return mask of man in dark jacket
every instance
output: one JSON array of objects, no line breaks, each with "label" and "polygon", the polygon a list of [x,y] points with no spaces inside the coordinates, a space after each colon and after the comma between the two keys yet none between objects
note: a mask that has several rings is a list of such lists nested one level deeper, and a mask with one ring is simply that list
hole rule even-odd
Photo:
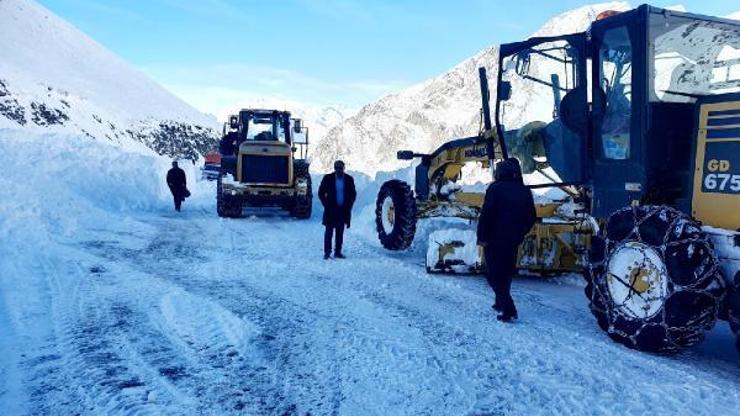
[{"label": "man in dark jacket", "polygon": [[175,208],[178,213],[181,209],[181,202],[189,195],[189,191],[187,189],[186,176],[184,171],[178,167],[178,162],[174,161],[172,163],[172,167],[167,174],[167,183],[173,196]]},{"label": "man in dark jacket", "polygon": [[331,253],[332,243],[332,237],[335,233],[335,242],[334,257],[340,259],[344,259],[345,257],[342,252],[344,227],[350,228],[351,220],[351,211],[356,198],[356,191],[353,178],[349,175],[345,173],[345,165],[341,160],[337,160],[334,165],[335,172],[324,176],[321,182],[318,193],[321,202],[324,208],[323,223],[325,225],[324,246],[324,259],[329,259]]},{"label": "man in dark jacket", "polygon": [[488,187],[479,219],[477,235],[479,245],[483,246],[487,270],[486,277],[495,294],[495,302],[493,308],[501,313],[496,317],[501,321],[507,322],[518,318],[517,311],[510,293],[512,279],[515,274],[519,246],[536,221],[536,212],[531,191],[523,185],[521,174],[518,163],[514,158],[502,161],[496,166],[495,181]]}]

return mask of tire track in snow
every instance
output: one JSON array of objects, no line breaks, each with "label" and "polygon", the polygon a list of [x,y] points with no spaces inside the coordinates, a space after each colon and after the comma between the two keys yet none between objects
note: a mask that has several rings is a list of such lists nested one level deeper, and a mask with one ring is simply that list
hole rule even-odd
[{"label": "tire track in snow", "polygon": [[[385,405],[374,410],[392,409],[406,413],[509,413],[529,409],[606,414],[615,409],[629,413],[644,410],[645,402],[678,390],[682,366],[665,359],[625,350],[608,342],[589,322],[583,307],[563,306],[523,285],[515,289],[515,295],[524,307],[524,322],[511,327],[493,322],[493,312],[487,312],[488,290],[483,283],[449,283],[444,276],[432,279],[408,265],[403,257],[389,259],[360,244],[356,249],[362,262],[326,263],[306,257],[305,236],[289,230],[296,222],[210,220],[206,218],[178,223],[151,218],[145,220],[160,230],[147,250],[108,253],[113,262],[126,263],[185,290],[197,299],[209,300],[242,319],[256,323],[261,332],[253,341],[263,360],[265,379],[253,380],[249,397],[258,405],[261,399],[274,405],[260,408],[265,413],[310,411],[315,414],[346,413],[368,403],[358,396],[356,384],[366,388],[370,398]],[[408,398],[389,389],[415,391],[404,374],[390,376],[385,370],[398,363],[398,371],[435,378],[419,385],[432,393]],[[605,355],[626,360],[615,368],[633,381],[623,380],[585,370],[601,366]],[[681,409],[681,394],[671,394],[652,410]],[[607,409],[598,404],[622,394],[630,401]],[[704,386],[703,397],[720,400],[716,386]],[[649,386],[643,372],[663,375],[651,380],[668,386]],[[390,330],[410,337],[405,345],[386,332]],[[407,276],[381,276],[385,266]],[[214,369],[204,366],[195,370],[213,379]],[[279,236],[279,248],[264,241],[267,235]],[[316,224],[307,223],[305,232],[316,238]],[[234,392],[236,384],[225,383],[222,390]],[[595,395],[591,403],[582,403],[583,395]],[[583,363],[575,367],[571,358],[580,356]],[[623,393],[627,384],[641,386]],[[602,391],[589,391],[593,385],[602,385]],[[317,371],[317,363],[331,364]],[[161,330],[170,336],[177,330]],[[560,395],[551,396],[555,385]],[[384,355],[389,365],[378,360]],[[366,384],[375,377],[376,385]],[[197,235],[198,241],[186,235]]]},{"label": "tire track in snow", "polygon": [[[255,368],[237,367],[230,363],[224,364],[218,360],[225,354],[206,354],[202,361],[207,361],[212,368],[197,368],[197,374],[204,374],[208,376],[202,385],[219,384],[218,391],[211,392],[223,401],[229,402],[225,395],[238,396],[244,392],[249,393],[252,403],[247,399],[236,400],[232,410],[239,410],[253,406],[252,413],[269,414],[292,413],[297,407],[283,390],[290,385],[276,368],[271,369],[269,363],[257,363]],[[167,280],[187,290],[198,289],[197,285],[181,269],[180,265],[187,269],[187,264],[198,259],[191,256],[192,249],[174,240],[170,245],[158,235],[146,248],[140,251],[132,250],[102,250],[97,254],[103,256],[114,262],[131,262],[144,272],[166,276]],[[300,316],[300,313],[286,313],[284,305],[254,296],[250,296],[254,303],[246,306],[240,297],[233,300],[231,309],[242,315],[252,315],[258,318],[269,317],[268,322],[263,322],[264,327],[276,329],[270,332],[280,334],[284,333],[293,334],[299,332],[298,326],[283,321],[283,316]],[[294,346],[279,346],[275,352],[276,336],[268,334],[259,338],[256,344],[264,350],[269,360],[277,362],[280,368]],[[210,284],[206,289],[207,295],[233,292],[234,287],[222,288]],[[211,371],[223,367],[222,375],[227,385],[220,385],[221,380]],[[298,374],[297,378],[310,378],[310,374]],[[197,397],[202,400],[212,400],[198,393]],[[191,315],[183,318],[198,320],[198,316]],[[251,293],[252,289],[243,289],[238,293]],[[245,378],[249,385],[245,386],[238,381]],[[170,267],[169,261],[177,263],[178,267]],[[307,383],[312,386],[306,390],[315,390],[313,383]],[[319,397],[327,397],[324,392]],[[207,339],[207,343],[215,339]],[[157,262],[151,262],[155,257]],[[313,400],[320,404],[324,402]],[[218,295],[216,299],[222,300]]]},{"label": "tire track in snow", "polygon": [[118,351],[119,340],[113,338],[108,328],[113,324],[108,317],[100,315],[99,310],[87,310],[80,301],[87,289],[79,287],[88,282],[87,277],[75,264],[59,264],[40,259],[41,276],[47,277],[51,293],[51,309],[54,335],[40,350],[46,353],[25,362],[32,377],[28,382],[31,389],[31,399],[35,414],[74,414],[90,412],[147,414],[145,398],[135,394],[129,389],[143,385],[139,374],[130,367],[130,359]]}]

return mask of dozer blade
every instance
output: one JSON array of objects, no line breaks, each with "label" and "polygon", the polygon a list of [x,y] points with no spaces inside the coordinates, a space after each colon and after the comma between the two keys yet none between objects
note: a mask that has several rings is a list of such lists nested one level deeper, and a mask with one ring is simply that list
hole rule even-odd
[{"label": "dozer blade", "polygon": [[477,238],[475,230],[455,229],[445,229],[432,232],[429,236],[426,260],[426,267],[428,272],[433,273],[444,273],[475,274],[483,272],[483,263],[481,250],[477,243]]}]

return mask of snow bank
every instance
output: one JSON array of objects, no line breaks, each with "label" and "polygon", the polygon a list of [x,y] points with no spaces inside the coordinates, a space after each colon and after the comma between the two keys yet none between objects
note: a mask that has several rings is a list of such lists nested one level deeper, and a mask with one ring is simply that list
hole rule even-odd
[{"label": "snow bank", "polygon": [[[0,232],[7,238],[14,236],[25,239],[36,238],[40,241],[52,236],[70,236],[82,230],[95,228],[100,222],[122,223],[133,213],[151,211],[163,211],[171,209],[171,197],[165,182],[166,171],[170,168],[170,159],[147,152],[127,152],[113,146],[80,137],[51,134],[35,135],[9,130],[0,130],[0,152],[4,159],[0,171]],[[195,167],[189,163],[183,163],[194,196],[186,202],[186,209],[209,202],[207,185],[192,180],[198,176]]]}]

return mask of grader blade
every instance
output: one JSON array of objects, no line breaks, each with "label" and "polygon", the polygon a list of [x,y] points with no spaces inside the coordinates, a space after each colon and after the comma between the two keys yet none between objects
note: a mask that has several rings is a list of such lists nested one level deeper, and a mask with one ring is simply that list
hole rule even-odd
[{"label": "grader blade", "polygon": [[476,233],[474,230],[452,229],[445,229],[431,233],[428,240],[426,262],[427,271],[431,273],[453,273],[466,274],[481,273],[484,268],[481,250],[477,243]]}]

